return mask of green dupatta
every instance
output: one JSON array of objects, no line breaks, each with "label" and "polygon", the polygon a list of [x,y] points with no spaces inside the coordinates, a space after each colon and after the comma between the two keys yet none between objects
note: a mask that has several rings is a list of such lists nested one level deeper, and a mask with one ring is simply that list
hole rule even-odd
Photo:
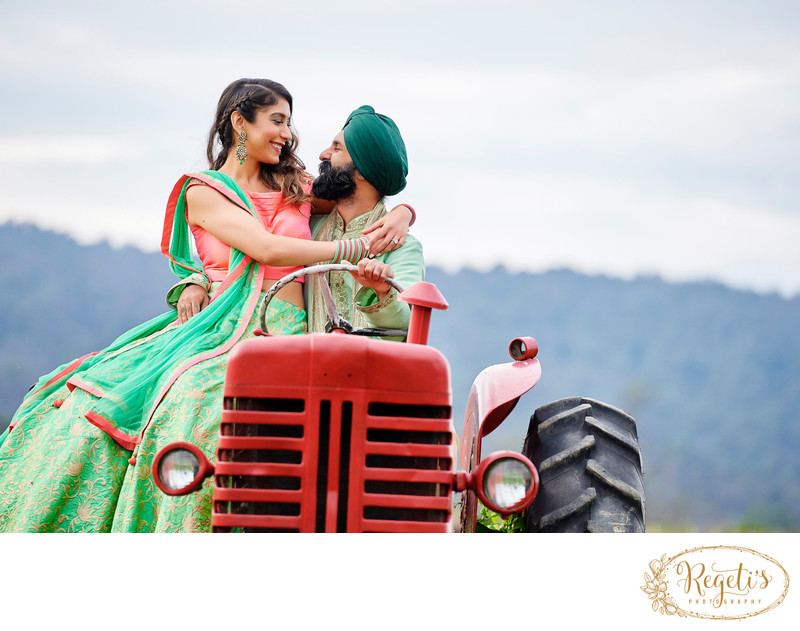
[{"label": "green dupatta", "polygon": [[[117,443],[130,450],[135,448],[158,405],[172,384],[185,370],[199,362],[226,352],[241,338],[258,301],[264,273],[262,265],[232,247],[228,275],[212,296],[209,305],[183,325],[178,326],[174,310],[158,316],[125,333],[105,349],[63,365],[41,379],[26,396],[11,422],[10,429],[35,412],[36,407],[66,383],[71,391],[78,387],[96,397],[85,416],[92,423],[107,432]],[[192,257],[188,224],[185,217],[186,204],[185,195],[190,179],[195,178],[215,188],[233,203],[257,217],[249,198],[233,179],[217,171],[204,171],[183,176],[175,185],[167,205],[161,248],[175,273],[182,278],[202,271]],[[1,445],[7,432],[0,439]]]}]

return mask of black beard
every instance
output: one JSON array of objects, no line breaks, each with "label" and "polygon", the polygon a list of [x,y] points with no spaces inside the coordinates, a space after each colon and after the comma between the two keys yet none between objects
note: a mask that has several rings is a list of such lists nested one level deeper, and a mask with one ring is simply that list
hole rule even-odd
[{"label": "black beard", "polygon": [[352,162],[347,166],[336,168],[332,167],[330,161],[322,161],[319,166],[320,175],[313,181],[312,188],[312,192],[315,197],[326,200],[334,201],[348,198],[354,194],[356,186],[355,179],[355,167]]}]

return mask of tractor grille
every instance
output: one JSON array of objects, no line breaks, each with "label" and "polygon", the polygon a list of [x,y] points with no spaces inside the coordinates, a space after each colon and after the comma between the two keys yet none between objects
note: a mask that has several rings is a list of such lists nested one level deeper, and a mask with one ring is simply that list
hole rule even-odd
[{"label": "tractor grille", "polygon": [[453,469],[451,407],[355,401],[331,398],[309,401],[301,399],[237,398],[226,398],[217,457],[212,525],[214,531],[285,532],[443,532],[450,529]]}]

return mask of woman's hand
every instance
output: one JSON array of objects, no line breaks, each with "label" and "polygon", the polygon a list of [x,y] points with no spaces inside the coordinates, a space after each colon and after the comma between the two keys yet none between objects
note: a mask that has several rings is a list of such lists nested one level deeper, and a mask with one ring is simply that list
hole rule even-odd
[{"label": "woman's hand", "polygon": [[361,232],[370,239],[370,255],[378,255],[395,250],[402,245],[409,230],[409,226],[413,218],[413,214],[407,206],[400,205],[387,214]]},{"label": "woman's hand", "polygon": [[206,291],[198,285],[192,284],[188,284],[183,288],[177,304],[178,317],[182,325],[192,317],[200,312],[203,308],[209,304],[209,297]]}]

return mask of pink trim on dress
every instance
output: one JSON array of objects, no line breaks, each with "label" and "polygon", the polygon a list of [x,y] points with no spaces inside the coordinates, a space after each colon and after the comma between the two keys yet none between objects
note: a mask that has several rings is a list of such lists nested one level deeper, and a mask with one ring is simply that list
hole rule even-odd
[{"label": "pink trim on dress", "polygon": [[175,212],[178,200],[180,197],[183,189],[183,185],[190,176],[184,174],[175,185],[169,197],[165,214],[164,225],[162,231],[161,252],[174,264],[195,273],[201,273],[203,271],[183,264],[174,259],[169,250],[174,222]]},{"label": "pink trim on dress", "polygon": [[53,377],[45,384],[32,393],[30,394],[32,395],[56,382],[66,374],[74,370],[87,358],[96,355],[97,351],[83,356],[75,360],[56,375]]},{"label": "pink trim on dress", "polygon": [[77,376],[72,376],[67,382],[67,386],[71,393],[76,387],[98,398],[103,398],[104,394],[102,391],[95,387],[85,383]]},{"label": "pink trim on dress", "polygon": [[[210,300],[214,300],[219,295],[234,281],[241,275],[249,263],[253,261],[250,257],[245,256],[238,266],[222,280],[220,285],[215,289]],[[259,265],[259,275],[263,283],[263,266]],[[259,292],[260,290],[260,285],[259,286]]]},{"label": "pink trim on dress", "polygon": [[115,427],[106,419],[91,410],[84,415],[89,422],[109,435],[116,442],[124,448],[130,451],[134,449],[136,445],[139,441],[137,437],[121,431]]}]

